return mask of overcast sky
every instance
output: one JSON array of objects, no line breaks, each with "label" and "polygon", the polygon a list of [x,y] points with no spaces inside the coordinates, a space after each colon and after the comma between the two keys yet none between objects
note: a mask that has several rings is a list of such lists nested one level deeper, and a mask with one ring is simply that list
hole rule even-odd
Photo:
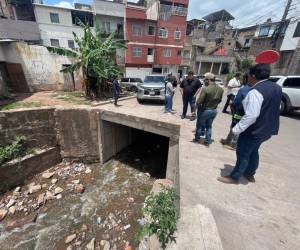
[{"label": "overcast sky", "polygon": [[[220,0],[190,0],[189,9],[188,19],[197,18],[201,18],[206,15],[219,10],[225,9],[235,17],[235,19],[232,23],[234,27],[241,27],[253,25],[257,23],[261,23],[265,21],[270,17],[274,21],[280,20],[283,14],[284,10],[287,0]],[[61,6],[67,7],[71,7],[74,2],[88,3],[90,4],[93,0],[44,0],[45,3],[50,4],[57,4]],[[300,8],[300,0],[293,0],[293,4],[292,8]],[[292,16],[293,14],[293,9],[289,15]]]}]

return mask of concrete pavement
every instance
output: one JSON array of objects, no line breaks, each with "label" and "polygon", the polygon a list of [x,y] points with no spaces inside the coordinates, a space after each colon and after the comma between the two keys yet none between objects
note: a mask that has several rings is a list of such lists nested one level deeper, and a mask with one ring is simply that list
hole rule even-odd
[{"label": "concrete pavement", "polygon": [[[230,115],[219,113],[213,125],[213,138],[215,142],[208,148],[191,142],[193,135],[191,131],[195,128],[195,123],[188,120],[181,120],[179,116],[182,108],[180,96],[178,92],[175,97],[174,107],[179,112],[175,115],[163,114],[163,106],[149,104],[145,105],[138,104],[136,100],[128,100],[120,103],[121,107],[110,105],[103,106],[102,108],[126,114],[131,114],[152,119],[175,123],[181,125],[179,156],[181,208],[183,212],[182,221],[189,212],[200,204],[210,209],[216,224],[217,230],[220,236],[223,248],[228,250],[243,249],[300,249],[300,158],[300,114],[296,114],[291,117],[281,117],[280,133],[261,146],[260,165],[256,177],[256,183],[249,183],[243,179],[239,185],[227,185],[219,182],[215,179],[222,173],[229,173],[235,163],[235,152],[222,147],[218,140],[227,135],[231,119]],[[198,247],[195,241],[192,247],[183,247],[187,249],[206,249],[201,242]],[[189,225],[184,224],[187,231]]]}]

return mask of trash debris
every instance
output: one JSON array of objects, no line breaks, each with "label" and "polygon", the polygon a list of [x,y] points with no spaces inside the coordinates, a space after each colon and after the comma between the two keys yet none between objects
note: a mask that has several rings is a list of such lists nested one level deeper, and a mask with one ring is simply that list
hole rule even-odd
[{"label": "trash debris", "polygon": [[88,174],[92,172],[92,171],[88,166],[85,172],[85,174]]},{"label": "trash debris", "polygon": [[124,230],[126,230],[130,228],[131,226],[129,223],[128,225],[124,226]]},{"label": "trash debris", "polygon": [[97,220],[97,224],[100,225],[101,223],[101,217],[98,217]]}]

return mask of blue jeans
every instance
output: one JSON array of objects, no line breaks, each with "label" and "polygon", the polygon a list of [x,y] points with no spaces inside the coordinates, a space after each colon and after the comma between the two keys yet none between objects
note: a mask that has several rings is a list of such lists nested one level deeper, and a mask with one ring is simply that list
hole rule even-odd
[{"label": "blue jeans", "polygon": [[171,112],[172,110],[173,100],[173,96],[167,95],[165,97],[165,112]]},{"label": "blue jeans", "polygon": [[266,140],[263,140],[259,138],[248,133],[241,133],[238,139],[237,143],[237,147],[236,151],[237,159],[235,167],[233,170],[230,175],[232,179],[237,180],[239,180],[243,175],[250,176],[254,176],[258,167],[259,163],[259,151],[260,145]]},{"label": "blue jeans", "polygon": [[199,140],[201,135],[204,131],[202,130],[205,130],[205,143],[209,144],[211,143],[212,129],[212,124],[214,120],[217,115],[217,110],[215,109],[207,109],[203,110],[199,110],[197,116],[196,131],[195,136],[195,140]]},{"label": "blue jeans", "polygon": [[195,109],[195,101],[196,101],[193,95],[188,95],[190,96],[183,96],[183,111],[182,116],[185,117],[186,117],[187,110],[188,108],[188,104],[190,104],[191,109],[191,113],[193,113]]}]

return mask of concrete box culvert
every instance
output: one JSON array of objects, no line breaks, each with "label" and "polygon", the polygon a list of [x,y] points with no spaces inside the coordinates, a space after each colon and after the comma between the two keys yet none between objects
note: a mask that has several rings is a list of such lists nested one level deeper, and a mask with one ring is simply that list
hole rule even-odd
[{"label": "concrete box culvert", "polygon": [[180,126],[172,124],[134,116],[132,115],[126,115],[109,111],[102,111],[97,112],[98,120],[98,136],[100,160],[102,164],[104,163],[128,146],[131,145],[134,140],[134,131],[137,130],[143,131],[164,137],[169,138],[168,156],[165,177],[173,181],[178,188],[179,180],[179,144]]}]

